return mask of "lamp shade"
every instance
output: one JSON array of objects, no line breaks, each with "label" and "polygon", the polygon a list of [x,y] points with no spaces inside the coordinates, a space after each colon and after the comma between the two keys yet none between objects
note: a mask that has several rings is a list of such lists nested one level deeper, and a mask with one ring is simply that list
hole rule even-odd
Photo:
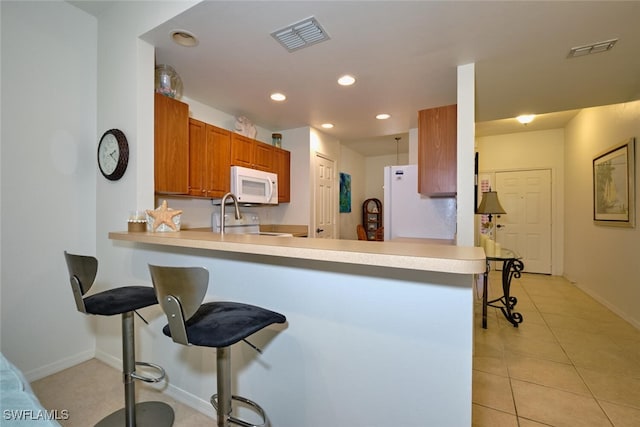
[{"label": "lamp shade", "polygon": [[506,212],[500,203],[498,199],[497,192],[493,191],[483,192],[483,197],[479,207],[478,206],[477,213],[480,214],[505,214]]}]

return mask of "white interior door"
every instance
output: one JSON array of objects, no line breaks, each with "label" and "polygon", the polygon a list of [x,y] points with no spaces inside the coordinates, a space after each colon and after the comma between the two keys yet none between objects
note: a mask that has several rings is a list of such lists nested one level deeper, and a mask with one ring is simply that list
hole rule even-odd
[{"label": "white interior door", "polygon": [[315,193],[315,227],[313,235],[317,238],[334,238],[334,232],[336,203],[335,182],[335,162],[319,154],[316,154]]},{"label": "white interior door", "polygon": [[507,172],[496,172],[496,183],[495,187],[501,204],[507,213],[502,215],[496,215],[496,239],[503,247],[515,250],[523,257],[524,271],[534,273],[551,274],[551,169]]}]

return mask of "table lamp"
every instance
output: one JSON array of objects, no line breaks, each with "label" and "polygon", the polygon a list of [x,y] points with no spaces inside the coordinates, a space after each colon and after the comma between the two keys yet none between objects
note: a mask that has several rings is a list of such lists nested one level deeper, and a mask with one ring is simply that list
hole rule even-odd
[{"label": "table lamp", "polygon": [[493,234],[492,214],[505,214],[506,212],[500,203],[498,199],[497,192],[493,191],[492,192],[490,188],[488,192],[483,192],[483,196],[480,205],[477,209],[476,213],[479,214],[488,215],[489,222],[485,223],[482,223],[483,228],[488,229],[492,236]]}]

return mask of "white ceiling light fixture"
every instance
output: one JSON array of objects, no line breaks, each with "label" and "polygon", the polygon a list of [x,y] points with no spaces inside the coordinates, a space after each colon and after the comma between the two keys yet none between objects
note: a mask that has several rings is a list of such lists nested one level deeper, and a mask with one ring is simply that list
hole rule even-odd
[{"label": "white ceiling light fixture", "polygon": [[376,119],[381,120],[385,120],[390,118],[391,116],[392,115],[385,113],[380,114],[376,115]]},{"label": "white ceiling light fixture", "polygon": [[604,52],[612,49],[618,40],[619,39],[613,39],[604,41],[582,46],[571,48],[566,58],[571,58],[583,56],[591,54]]},{"label": "white ceiling light fixture", "polygon": [[339,78],[337,82],[338,82],[339,85],[344,86],[349,86],[354,84],[356,80],[353,76],[347,74]]},{"label": "white ceiling light fixture", "polygon": [[321,126],[322,128],[327,129],[331,129],[335,126],[331,123],[323,123]]},{"label": "white ceiling light fixture", "polygon": [[177,44],[181,46],[188,47],[193,47],[198,46],[199,42],[196,36],[190,32],[185,30],[173,30],[170,34],[173,41]]},{"label": "white ceiling light fixture", "polygon": [[280,93],[272,93],[270,96],[270,97],[273,101],[280,102],[286,100],[286,96],[284,94]]},{"label": "white ceiling light fixture", "polygon": [[516,118],[517,121],[526,126],[528,124],[532,122],[535,117],[535,115],[533,114],[529,114],[527,115],[521,115],[517,117]]},{"label": "white ceiling light fixture", "polygon": [[271,33],[271,36],[275,38],[278,42],[290,52],[310,46],[331,39],[326,32],[314,17],[310,17],[303,20]]}]

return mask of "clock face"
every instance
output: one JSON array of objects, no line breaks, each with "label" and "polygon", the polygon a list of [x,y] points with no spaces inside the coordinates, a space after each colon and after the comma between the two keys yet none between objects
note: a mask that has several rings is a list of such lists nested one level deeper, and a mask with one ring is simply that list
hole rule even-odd
[{"label": "clock face", "polygon": [[100,165],[103,172],[109,175],[114,172],[118,163],[119,153],[119,149],[117,141],[114,135],[109,134],[105,136],[100,145],[98,154],[99,158]]},{"label": "clock face", "polygon": [[100,141],[97,154],[99,167],[102,174],[109,180],[117,180],[121,178],[126,170],[128,162],[128,144],[124,133],[116,129],[112,129],[104,133]]}]

